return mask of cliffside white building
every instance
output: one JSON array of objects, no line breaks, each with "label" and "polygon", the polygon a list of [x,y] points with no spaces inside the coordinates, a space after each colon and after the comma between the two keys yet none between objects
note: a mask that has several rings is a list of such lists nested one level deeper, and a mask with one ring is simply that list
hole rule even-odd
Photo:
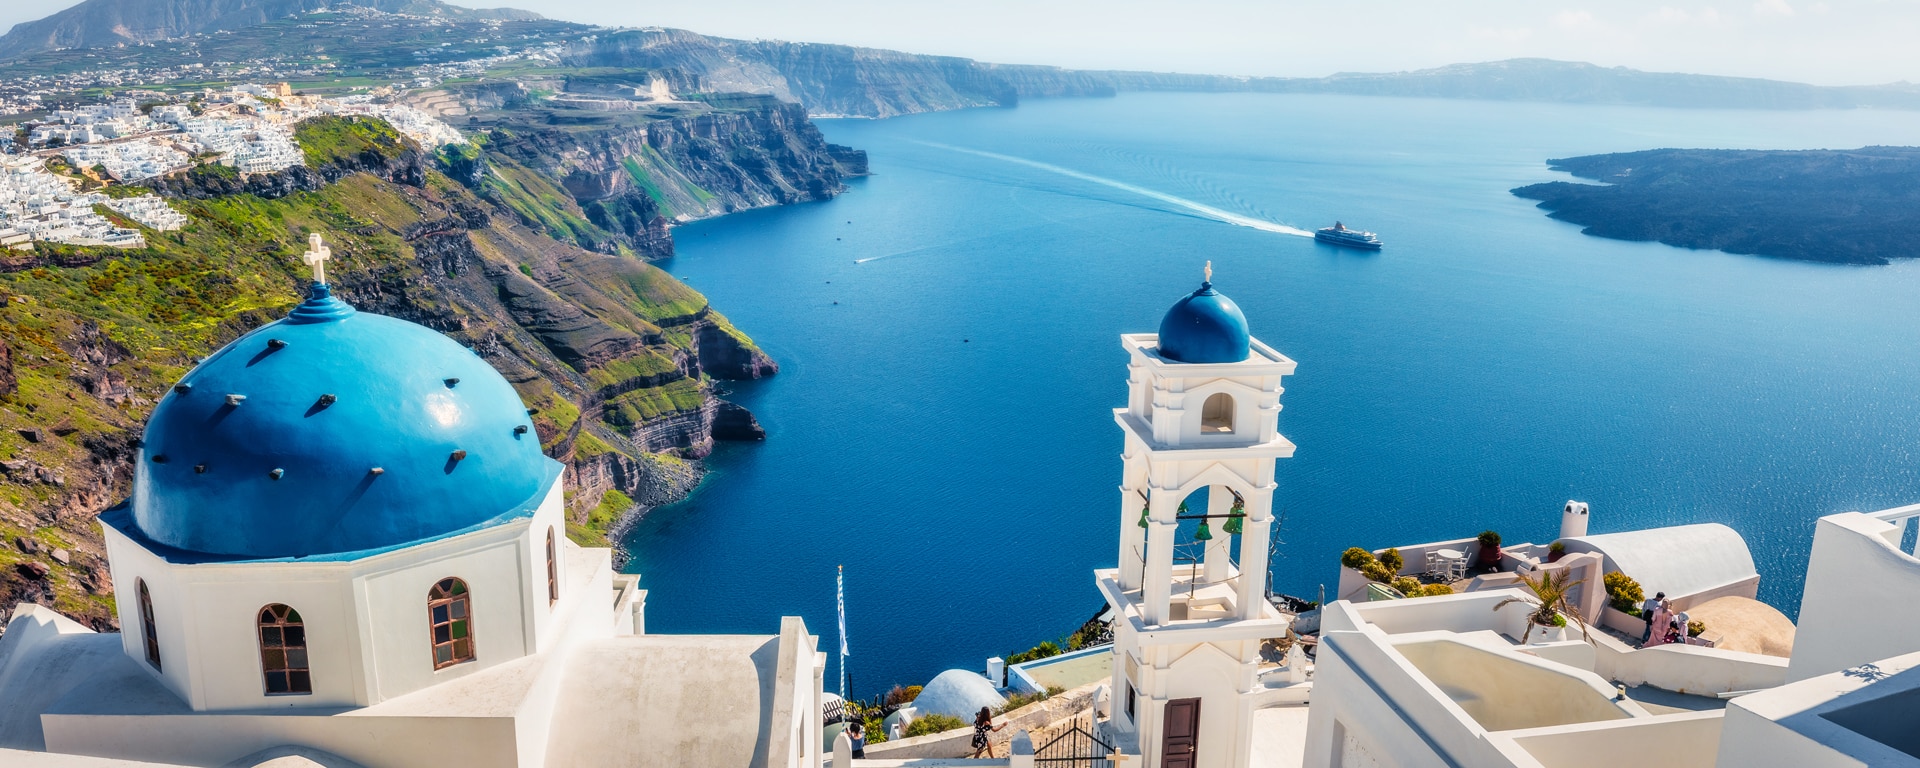
[{"label": "cliffside white building", "polygon": [[200,766],[736,766],[819,768],[823,655],[799,618],[787,617],[757,636],[658,636],[645,634],[639,577],[614,573],[609,549],[576,547],[564,534],[562,465],[545,456],[517,392],[479,356],[431,329],[355,309],[330,295],[316,238],[313,294],[286,317],[243,336],[193,368],[158,404],[143,436],[131,499],[101,515],[123,633],[98,635],[42,607],[21,605],[0,637],[0,766],[45,764],[61,752],[60,766],[116,765],[120,759]]}]

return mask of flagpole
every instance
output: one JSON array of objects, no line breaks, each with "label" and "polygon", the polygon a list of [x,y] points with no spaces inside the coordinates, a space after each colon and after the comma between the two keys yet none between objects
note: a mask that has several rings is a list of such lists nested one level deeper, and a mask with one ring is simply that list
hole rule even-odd
[{"label": "flagpole", "polygon": [[847,639],[844,591],[844,566],[840,565],[838,569],[836,584],[836,593],[838,612],[838,624],[840,639],[839,694],[843,702],[847,700],[846,681],[846,660],[849,655]]}]

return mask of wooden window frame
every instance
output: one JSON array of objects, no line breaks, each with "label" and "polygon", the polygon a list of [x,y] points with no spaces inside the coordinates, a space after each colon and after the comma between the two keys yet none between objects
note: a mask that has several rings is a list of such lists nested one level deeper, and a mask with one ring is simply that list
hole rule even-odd
[{"label": "wooden window frame", "polygon": [[136,590],[142,630],[143,642],[147,662],[157,671],[163,671],[159,645],[157,637],[157,625],[148,588],[144,578],[136,579]]},{"label": "wooden window frame", "polygon": [[477,653],[474,635],[471,593],[463,580],[456,577],[448,577],[435,583],[429,592],[429,628],[430,654],[436,671],[477,660]]},{"label": "wooden window frame", "polygon": [[557,603],[560,595],[557,569],[556,536],[554,528],[550,527],[546,539],[546,558],[547,578],[549,590],[549,602],[550,606]]},{"label": "wooden window frame", "polygon": [[[303,619],[296,610],[284,604],[275,603],[263,607],[257,616],[257,625],[261,655],[264,693],[269,696],[308,695],[313,693],[309,654]],[[280,676],[282,690],[275,690],[276,675]]]}]

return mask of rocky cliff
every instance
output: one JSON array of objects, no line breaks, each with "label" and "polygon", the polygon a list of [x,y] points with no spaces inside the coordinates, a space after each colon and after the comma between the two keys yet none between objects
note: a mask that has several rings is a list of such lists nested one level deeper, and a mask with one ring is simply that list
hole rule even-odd
[{"label": "rocky cliff", "polygon": [[985,106],[1013,106],[1022,98],[1111,96],[1121,92],[1164,91],[1311,93],[1648,105],[1696,108],[1786,109],[1865,108],[1920,109],[1920,87],[1901,83],[1880,86],[1828,87],[1768,80],[1653,72],[1543,59],[1516,59],[1393,73],[1342,73],[1320,78],[1247,77],[1182,73],[1074,70],[1045,66],[991,64],[964,59],[837,45],[733,40],[670,29],[625,30],[578,41],[568,48],[567,64],[585,67],[644,67],[685,72],[712,89],[760,92],[803,103],[813,115],[878,117]]},{"label": "rocky cliff", "polygon": [[843,189],[845,177],[866,173],[865,152],[828,144],[800,106],[764,95],[701,95],[702,100],[650,106],[645,111],[585,113],[534,99],[511,111],[489,111],[482,100],[473,102],[477,113],[468,124],[486,149],[451,154],[445,161],[453,175],[517,216],[524,225],[591,250],[660,259],[673,253],[668,225],[757,207],[829,198]]},{"label": "rocky cliff", "polygon": [[201,33],[255,26],[292,15],[351,4],[396,13],[466,19],[499,19],[528,20],[541,18],[538,14],[510,9],[472,9],[444,4],[431,0],[233,0],[87,0],[41,19],[19,24],[0,39],[0,60],[60,48],[88,48],[147,43]]},{"label": "rocky cliff", "polygon": [[152,184],[192,221],[180,232],[148,233],[149,247],[130,251],[43,245],[0,265],[0,605],[32,599],[104,627],[112,623],[111,590],[93,516],[128,493],[133,442],[157,397],[204,355],[293,306],[305,282],[298,256],[310,231],[327,236],[337,258],[329,274],[338,295],[364,310],[400,317],[440,330],[483,355],[521,391],[545,450],[570,466],[569,532],[582,541],[605,542],[632,510],[676,500],[695,487],[714,439],[763,439],[753,414],[718,397],[715,381],[773,376],[778,366],[698,294],[639,257],[671,252],[671,238],[654,189],[687,182],[688,209],[700,215],[838,193],[842,166],[796,106],[769,104],[757,109],[707,110],[658,124],[566,132],[570,142],[537,132],[480,134],[486,149],[431,155],[375,120],[326,118],[299,126],[307,167],[247,178],[207,169]]},{"label": "rocky cliff", "polygon": [[576,43],[564,59],[569,66],[643,68],[682,71],[712,91],[762,93],[802,104],[812,115],[878,117],[985,106],[1013,106],[1020,96],[1012,85],[985,66],[966,58],[929,56],[851,46],[767,41],[739,41],[705,36],[683,30],[657,29],[622,30]]}]

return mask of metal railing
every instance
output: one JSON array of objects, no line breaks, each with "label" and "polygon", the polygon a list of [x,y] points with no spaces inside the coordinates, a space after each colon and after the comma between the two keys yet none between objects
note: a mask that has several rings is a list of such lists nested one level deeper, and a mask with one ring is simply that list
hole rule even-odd
[{"label": "metal railing", "polygon": [[1114,748],[1096,735],[1097,726],[1094,712],[1089,709],[1036,734],[1034,741],[1041,745],[1034,751],[1036,764],[1053,768],[1111,768]]},{"label": "metal railing", "polygon": [[1867,515],[1899,527],[1901,534],[1899,542],[1896,547],[1902,552],[1920,558],[1920,552],[1916,552],[1916,548],[1920,546],[1920,504],[1912,504],[1871,513]]}]

